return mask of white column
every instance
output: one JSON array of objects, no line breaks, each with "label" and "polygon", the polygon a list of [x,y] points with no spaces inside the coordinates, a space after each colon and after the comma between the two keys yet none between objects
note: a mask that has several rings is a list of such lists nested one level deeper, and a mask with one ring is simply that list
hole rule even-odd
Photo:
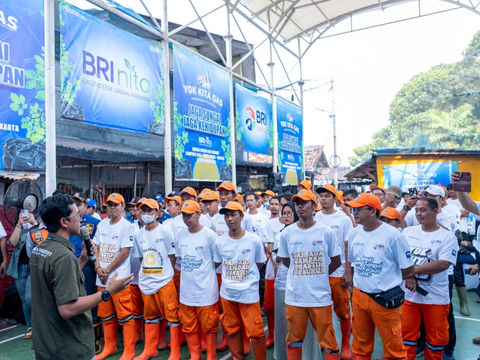
[{"label": "white column", "polygon": [[170,80],[170,65],[169,48],[168,25],[168,11],[167,4],[168,0],[163,0],[163,16],[161,24],[164,37],[162,44],[163,44],[163,64],[164,68],[163,72],[164,82],[164,99],[165,121],[164,148],[164,169],[165,191],[165,195],[169,194],[173,189],[172,166],[172,156],[171,141],[172,137],[171,130],[171,103]]},{"label": "white column", "polygon": [[[302,155],[304,174],[304,179],[305,177],[305,171],[306,173],[305,162],[304,142],[305,128],[303,118],[304,117],[304,113],[303,108],[304,110],[303,91],[303,87],[305,82],[303,81],[302,68],[302,59],[300,56],[299,61],[300,80],[298,82],[300,89],[300,105],[302,109]],[[300,39],[298,39],[298,44],[299,54],[301,54]],[[312,184],[313,186],[314,180],[314,179],[313,179]]]},{"label": "white column", "polygon": [[50,196],[56,189],[56,112],[55,89],[55,0],[44,0],[44,36],[45,42],[44,46],[45,52],[45,111],[46,133],[46,196]]},{"label": "white column", "polygon": [[235,186],[237,185],[236,172],[236,139],[235,137],[236,123],[234,107],[233,80],[232,55],[232,39],[233,37],[230,32],[230,3],[228,0],[226,3],[227,19],[227,33],[224,37],[226,44],[226,54],[227,68],[229,72],[229,85],[230,107],[230,131],[231,153],[232,177],[232,182]]},{"label": "white column", "polygon": [[[278,142],[277,111],[277,107],[275,95],[274,76],[274,72],[273,68],[275,64],[273,61],[272,42],[271,34],[269,37],[269,61],[267,65],[270,70],[270,85],[272,105],[272,110],[273,132],[273,145],[272,168],[273,172],[281,171],[281,169],[278,169]],[[268,24],[268,28],[269,34],[271,30],[270,23],[270,10],[268,10],[267,16]]]}]

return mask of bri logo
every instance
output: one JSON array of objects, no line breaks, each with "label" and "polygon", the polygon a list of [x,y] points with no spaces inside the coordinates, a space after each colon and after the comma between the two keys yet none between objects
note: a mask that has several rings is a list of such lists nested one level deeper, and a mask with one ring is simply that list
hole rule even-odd
[{"label": "bri logo", "polygon": [[95,76],[99,79],[103,78],[107,82],[115,83],[128,89],[140,91],[144,93],[150,93],[150,81],[145,78],[140,78],[136,70],[136,66],[131,64],[128,59],[124,58],[124,62],[126,69],[126,71],[119,69],[115,71],[116,66],[114,61],[98,56],[84,50],[83,51],[83,73],[90,76]]},{"label": "bri logo", "polygon": [[250,131],[254,131],[256,127],[256,125],[263,125],[257,127],[257,132],[266,132],[267,122],[267,118],[265,113],[260,111],[254,111],[251,107],[247,107],[245,115],[246,120],[245,121],[248,130]]},{"label": "bri logo", "polygon": [[312,241],[312,246],[316,246],[318,243],[318,245],[322,244],[322,241],[320,240],[314,240],[316,241]]},{"label": "bri logo", "polygon": [[289,113],[288,114],[287,112],[286,117],[289,122],[293,122],[293,120],[294,120],[292,115]]},{"label": "bri logo", "polygon": [[242,254],[250,253],[251,251],[251,249],[243,249],[242,252]]},{"label": "bri logo", "polygon": [[208,88],[212,85],[211,84],[209,77],[206,75],[200,74],[197,79],[199,85],[203,87]]},{"label": "bri logo", "polygon": [[437,243],[435,244],[441,244],[442,242],[443,241],[439,240],[432,239],[431,242],[433,244]]},{"label": "bri logo", "polygon": [[196,246],[195,249],[197,251],[203,251],[204,249],[204,247],[202,246]]},{"label": "bri logo", "polygon": [[378,250],[384,250],[384,245],[380,244],[375,244],[373,248],[374,248],[374,250],[380,249]]}]

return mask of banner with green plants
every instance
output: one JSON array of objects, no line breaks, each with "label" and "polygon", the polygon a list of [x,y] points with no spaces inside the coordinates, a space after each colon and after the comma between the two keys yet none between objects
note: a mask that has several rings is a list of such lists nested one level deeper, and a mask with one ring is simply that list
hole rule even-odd
[{"label": "banner with green plants", "polygon": [[0,150],[0,172],[44,172],[46,159],[45,146],[45,104],[44,55],[43,51],[44,37],[43,0],[1,0],[0,5],[0,132],[2,144]]},{"label": "banner with green plants", "polygon": [[159,45],[133,35],[63,1],[60,4],[60,25],[61,29],[60,44],[61,70],[61,117],[98,126],[145,134],[163,134],[165,129],[163,67],[163,50]]}]

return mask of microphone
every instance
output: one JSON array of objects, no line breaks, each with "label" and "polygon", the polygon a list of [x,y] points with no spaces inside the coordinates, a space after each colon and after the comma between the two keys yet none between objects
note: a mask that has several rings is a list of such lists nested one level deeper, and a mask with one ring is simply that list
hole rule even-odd
[{"label": "microphone", "polygon": [[80,235],[85,244],[88,256],[89,256],[90,260],[94,262],[96,261],[96,257],[94,253],[93,255],[91,251],[91,246],[90,233],[86,226],[81,226],[80,229]]}]

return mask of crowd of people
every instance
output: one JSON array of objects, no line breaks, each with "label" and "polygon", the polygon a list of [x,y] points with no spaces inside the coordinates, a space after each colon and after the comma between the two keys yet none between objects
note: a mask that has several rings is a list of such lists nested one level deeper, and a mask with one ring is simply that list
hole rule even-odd
[{"label": "crowd of people", "polygon": [[[275,360],[320,359],[323,350],[325,359],[372,359],[376,329],[380,334],[385,359],[413,359],[423,352],[426,359],[454,359],[456,336],[452,302],[453,286],[457,290],[462,315],[470,317],[464,276],[477,274],[480,255],[473,245],[466,219],[471,214],[480,220],[480,203],[473,201],[466,192],[455,192],[452,186],[430,185],[425,190],[405,193],[396,185],[385,189],[377,185],[360,194],[354,189],[339,191],[332,184],[313,188],[309,180],[299,182],[297,194],[276,194],[272,191],[237,193],[235,185],[225,180],[215,189],[204,189],[198,193],[192,186],[164,197],[124,199],[119,193],[110,194],[105,201],[106,214],[101,218],[96,211],[96,204],[81,192],[70,195],[58,191],[43,201],[38,214],[21,213],[16,227],[7,244],[15,248],[7,269],[3,261],[0,270],[14,277],[20,296],[28,329],[24,338],[32,338],[36,359],[72,358],[79,359],[105,359],[116,353],[120,328],[123,333],[123,359],[150,359],[169,347],[169,360],[180,359],[180,348],[186,341],[192,360],[217,358],[217,351],[229,350],[234,360],[242,359],[251,352],[257,360],[267,359],[267,348],[274,347]],[[333,312],[340,321],[341,341],[337,343],[333,322]],[[135,345],[142,342],[144,347],[142,354],[135,354]],[[460,179],[461,173],[452,174],[452,184]],[[165,340],[167,327],[170,333],[170,344]],[[2,236],[2,249],[7,246]]]}]

